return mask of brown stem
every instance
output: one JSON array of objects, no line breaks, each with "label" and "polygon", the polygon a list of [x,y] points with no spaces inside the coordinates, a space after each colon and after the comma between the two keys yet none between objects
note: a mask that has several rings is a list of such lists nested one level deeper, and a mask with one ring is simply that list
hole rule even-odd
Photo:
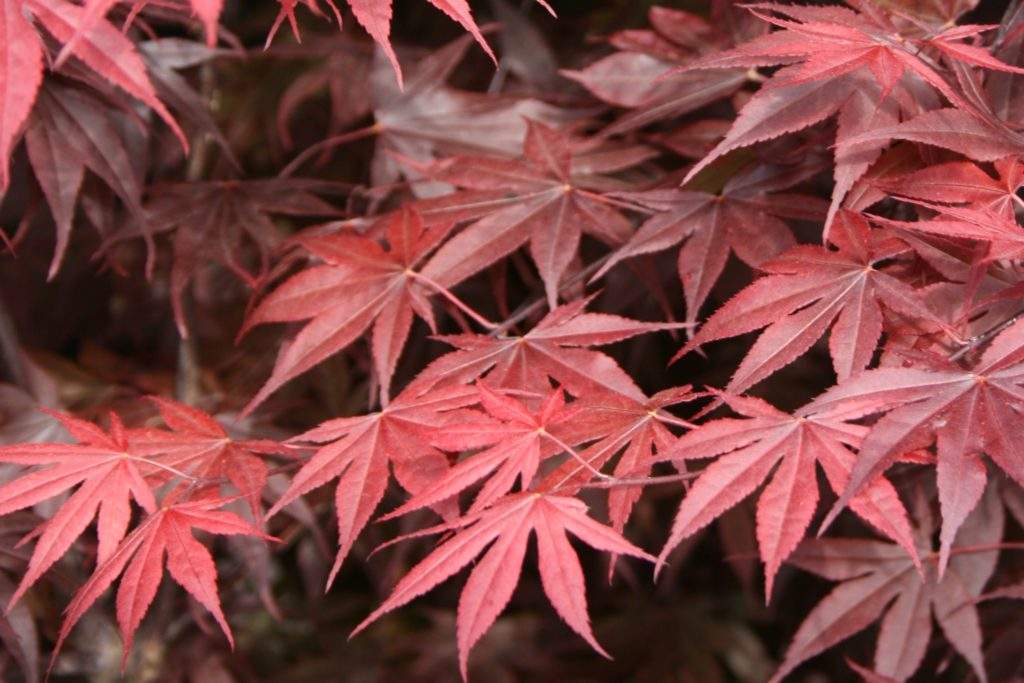
[{"label": "brown stem", "polygon": [[[503,335],[510,329],[544,307],[547,300],[542,296],[530,302],[519,307],[513,314],[490,331],[491,336],[499,337]],[[583,269],[566,279],[559,287],[559,292],[564,291],[587,279],[601,268],[610,257],[611,252],[593,262]]]},{"label": "brown stem", "polygon": [[29,380],[15,326],[5,302],[0,297],[0,357],[8,378],[16,385],[27,391],[31,391]]},{"label": "brown stem", "polygon": [[373,125],[328,138],[308,147],[295,157],[277,176],[281,178],[289,177],[307,160],[321,151],[377,134],[383,130],[381,124],[375,123]]},{"label": "brown stem", "polygon": [[992,339],[1024,316],[1024,308],[1021,308],[1008,319],[1000,323],[980,334],[972,337],[967,340],[961,348],[954,352],[949,356],[948,360],[954,362],[960,359],[972,350]]}]

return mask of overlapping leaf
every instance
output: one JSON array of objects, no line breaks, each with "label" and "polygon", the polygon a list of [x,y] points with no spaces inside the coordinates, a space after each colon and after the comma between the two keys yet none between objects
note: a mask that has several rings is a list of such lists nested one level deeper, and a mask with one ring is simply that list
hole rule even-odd
[{"label": "overlapping leaf", "polygon": [[510,492],[518,479],[521,491],[529,490],[543,460],[566,449],[567,444],[557,436],[558,429],[569,421],[579,411],[566,407],[564,392],[560,389],[549,393],[535,412],[520,401],[492,390],[483,383],[478,381],[479,402],[485,412],[461,411],[429,437],[432,445],[453,452],[484,448],[464,459],[386,517],[394,517],[456,497],[467,488],[482,480],[487,479],[468,509],[468,514],[473,514],[490,506]]},{"label": "overlapping leaf", "polygon": [[645,402],[646,398],[633,379],[608,355],[585,347],[610,344],[652,331],[678,328],[679,324],[642,322],[608,314],[585,312],[590,298],[567,303],[553,310],[522,336],[455,335],[440,338],[458,349],[435,360],[418,375],[413,385],[420,392],[436,386],[470,383],[484,376],[491,386],[543,393],[549,388],[551,379],[575,396],[585,396],[597,391],[619,394],[637,402]]},{"label": "overlapping leaf", "polygon": [[[672,526],[672,532],[660,556],[661,563],[683,539],[691,536],[752,493],[771,475],[771,479],[759,498],[756,515],[758,544],[765,567],[765,599],[770,601],[775,574],[804,537],[818,505],[816,463],[821,465],[831,488],[838,494],[846,488],[856,457],[851,449],[858,446],[868,429],[832,417],[793,417],[756,398],[721,395],[731,408],[746,419],[724,418],[708,422],[681,437],[672,447],[659,453],[658,460],[687,461],[715,457],[719,458],[702,471],[685,496]],[[894,487],[880,476],[865,486],[849,504],[856,513],[903,548],[909,563],[919,564],[906,512]]]},{"label": "overlapping leaf", "polygon": [[465,680],[469,652],[505,609],[519,579],[529,537],[534,534],[537,540],[538,562],[544,592],[559,616],[597,652],[608,656],[593,635],[588,618],[583,572],[577,556],[568,540],[567,532],[598,550],[651,560],[655,559],[624,539],[617,533],[591,519],[583,502],[574,498],[534,493],[522,493],[505,497],[486,510],[419,532],[414,535],[455,531],[454,535],[409,571],[386,600],[355,629],[354,635],[382,616],[434,588],[483,554],[471,573],[461,595],[458,611],[458,646],[461,672]]},{"label": "overlapping leaf", "polygon": [[351,344],[372,326],[371,348],[380,387],[381,402],[386,404],[389,398],[391,377],[411,329],[414,314],[425,320],[433,330],[435,325],[429,297],[444,287],[429,280],[415,270],[451,229],[451,224],[425,227],[418,213],[404,209],[388,218],[385,230],[389,249],[369,237],[346,233],[301,239],[301,244],[324,263],[301,271],[266,296],[250,314],[240,335],[257,324],[310,320],[293,340],[281,349],[270,377],[245,409],[250,412],[281,386]]},{"label": "overlapping leaf", "polygon": [[906,249],[901,243],[871,230],[863,217],[851,212],[840,213],[831,238],[840,249],[835,250],[814,246],[799,246],[760,266],[767,274],[736,295],[710,317],[678,356],[710,341],[735,336],[767,326],[733,375],[726,390],[735,393],[742,392],[769,376],[804,353],[832,326],[829,348],[837,376],[843,381],[863,370],[870,362],[882,332],[882,306],[921,323],[943,324],[925,305],[915,290],[902,281],[877,268],[876,264],[893,257]]},{"label": "overlapping leaf", "polygon": [[68,635],[85,613],[120,575],[121,579],[117,593],[117,618],[124,644],[123,664],[132,646],[134,635],[155,597],[163,576],[164,564],[171,577],[214,617],[226,637],[233,646],[233,637],[220,603],[216,582],[217,573],[213,558],[208,549],[193,537],[192,530],[196,529],[218,535],[240,535],[267,538],[263,533],[236,515],[220,509],[227,501],[217,498],[202,498],[191,501],[165,501],[164,505],[150,514],[96,569],[92,576],[77,592],[68,606],[54,651],[55,658]]},{"label": "overlapping leaf", "polygon": [[[597,180],[573,173],[573,146],[570,137],[540,123],[530,121],[520,161],[483,157],[454,157],[433,167],[430,178],[468,190],[502,192],[501,199],[474,209],[484,216],[469,225],[443,246],[424,268],[424,274],[446,287],[453,286],[527,243],[544,285],[549,307],[557,306],[559,285],[576,254],[583,233],[588,233],[611,245],[622,243],[628,234],[629,222],[610,202],[592,189]],[[469,200],[478,205],[474,194]]]},{"label": "overlapping leaf", "polygon": [[757,164],[729,179],[720,193],[674,190],[659,190],[635,193],[620,193],[617,197],[639,203],[656,211],[606,263],[593,279],[598,278],[623,259],[668,248],[686,240],[678,254],[677,265],[685,296],[687,320],[693,322],[723,270],[731,251],[753,268],[796,245],[791,231],[782,219],[822,220],[825,216],[826,204],[816,197],[782,191],[812,176],[819,169],[812,163],[790,168]]},{"label": "overlapping leaf", "polygon": [[[732,150],[810,126],[835,114],[860,86],[857,80],[867,72],[878,87],[873,104],[877,106],[899,87],[905,75],[921,80],[957,107],[958,119],[973,120],[984,126],[983,113],[956,90],[938,65],[921,51],[928,46],[937,49],[949,60],[996,70],[1016,70],[991,56],[985,49],[962,42],[989,27],[970,26],[950,28],[937,34],[918,35],[913,31],[903,32],[890,16],[868,3],[856,2],[853,9],[836,6],[823,7],[761,3],[751,5],[754,14],[782,30],[760,36],[731,50],[715,53],[688,65],[686,69],[726,69],[784,64],[747,103],[724,140],[688,173],[687,180],[715,159]],[[1013,136],[1006,130],[999,129],[1005,145]],[[881,136],[876,130],[869,135]]]},{"label": "overlapping leaf", "polygon": [[75,541],[95,519],[99,544],[97,553],[100,564],[109,559],[127,532],[130,521],[132,498],[144,510],[152,514],[158,507],[147,478],[160,471],[155,463],[130,452],[125,428],[116,414],[111,413],[111,429],[108,434],[92,424],[64,414],[53,414],[78,443],[47,443],[15,444],[0,448],[0,461],[24,465],[42,467],[0,486],[0,515],[27,508],[76,488],[74,492],[37,531],[38,538],[28,567],[11,599],[12,604],[67,552]]},{"label": "overlapping leaf", "polygon": [[312,458],[297,472],[289,486],[267,514],[271,516],[307,492],[338,478],[335,502],[339,531],[339,548],[328,582],[332,581],[359,534],[370,519],[383,497],[389,480],[389,463],[397,480],[407,491],[416,494],[433,484],[449,470],[446,457],[429,444],[435,429],[448,422],[446,413],[476,403],[478,394],[473,387],[454,386],[420,394],[407,389],[378,412],[363,416],[334,419],[296,437],[295,441],[322,444]]},{"label": "overlapping leaf", "polygon": [[255,515],[259,515],[261,494],[267,483],[269,469],[265,456],[272,456],[288,460],[293,455],[286,446],[270,440],[234,440],[221,424],[205,412],[179,402],[153,396],[163,421],[169,429],[143,428],[129,430],[127,436],[129,450],[134,456],[148,458],[172,473],[178,473],[191,477],[199,492],[210,486],[218,489],[221,481],[229,481],[248,502]]},{"label": "overlapping leaf", "polygon": [[936,440],[938,457],[936,471],[942,520],[939,573],[946,567],[957,531],[984,494],[988,477],[982,455],[986,455],[1015,481],[1024,485],[1024,459],[1019,448],[1021,441],[1021,408],[1024,390],[1024,322],[1019,321],[997,336],[975,365],[968,369],[937,361],[933,369],[888,367],[867,371],[825,392],[802,410],[803,415],[840,410],[849,418],[884,412],[865,438],[847,486],[832,513],[836,511],[904,452]]},{"label": "overlapping leaf", "polygon": [[[642,402],[618,393],[598,392],[585,396],[574,404],[578,414],[558,434],[565,443],[573,444],[596,440],[578,453],[579,458],[568,458],[564,464],[547,475],[537,486],[538,490],[559,492],[565,494],[576,491],[594,478],[593,471],[601,471],[604,465],[619,455],[611,474],[620,481],[642,482],[649,475],[660,454],[667,452],[677,441],[669,426],[686,428],[693,425],[670,414],[667,407],[694,400],[700,396],[688,385],[660,391]],[[617,485],[608,491],[608,516],[613,528],[622,533],[643,490],[643,484],[632,485]]]},{"label": "overlapping leaf", "polygon": [[[919,669],[931,639],[933,614],[949,644],[966,659],[980,680],[987,681],[982,648],[982,633],[975,601],[995,568],[998,552],[990,548],[1002,539],[1004,514],[996,496],[990,496],[984,507],[978,509],[968,521],[958,542],[964,552],[953,557],[945,574],[940,576],[931,560],[925,564],[923,575],[909,560],[901,548],[875,540],[837,538],[805,540],[789,560],[795,566],[839,583],[807,616],[791,642],[783,662],[772,680],[777,682],[801,664],[881,619],[874,664],[875,671],[896,681],[904,681]],[[916,537],[922,557],[931,551],[932,523],[927,513],[919,510]]]}]

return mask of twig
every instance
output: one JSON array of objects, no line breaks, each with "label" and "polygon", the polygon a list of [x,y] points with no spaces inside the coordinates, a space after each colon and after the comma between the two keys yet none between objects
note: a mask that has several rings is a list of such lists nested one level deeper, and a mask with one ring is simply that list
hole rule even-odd
[{"label": "twig", "polygon": [[[201,376],[196,347],[192,336],[188,334],[193,310],[190,299],[186,297],[182,302],[183,329],[179,331],[177,362],[174,391],[176,399],[188,405],[196,405],[201,397]],[[208,136],[202,135],[194,142],[186,171],[187,181],[194,182],[201,180],[206,165],[211,141]],[[212,101],[214,86],[214,74],[211,64],[207,62],[200,67],[200,96],[207,102]]]},{"label": "twig", "polygon": [[497,328],[496,324],[477,313],[469,306],[454,295],[451,291],[427,276],[408,268],[407,272],[408,276],[420,282],[440,294],[459,310],[486,329],[491,330]]},{"label": "twig", "polygon": [[29,380],[15,326],[5,302],[0,297],[0,356],[11,381],[26,391],[31,391]]},{"label": "twig", "polygon": [[345,143],[354,141],[380,133],[384,129],[378,122],[373,125],[327,138],[308,147],[300,153],[278,173],[278,177],[283,178],[289,177],[307,160],[319,152],[327,150]]},{"label": "twig", "polygon": [[[504,335],[507,331],[539,310],[546,304],[546,298],[542,296],[533,301],[519,307],[513,314],[490,331],[490,335],[497,337]],[[610,252],[568,278],[558,288],[560,293],[588,279],[603,266],[614,252]]]},{"label": "twig", "polygon": [[625,479],[615,478],[609,481],[602,480],[578,485],[582,489],[608,489],[623,486],[642,486],[691,480],[699,476],[700,472],[692,472],[673,475],[668,475],[652,477]]},{"label": "twig", "polygon": [[961,348],[951,354],[948,358],[949,361],[954,362],[960,359],[972,350],[987,342],[996,336],[1019,320],[1024,316],[1024,308],[1021,308],[1008,319],[978,335],[973,336],[966,340]]}]

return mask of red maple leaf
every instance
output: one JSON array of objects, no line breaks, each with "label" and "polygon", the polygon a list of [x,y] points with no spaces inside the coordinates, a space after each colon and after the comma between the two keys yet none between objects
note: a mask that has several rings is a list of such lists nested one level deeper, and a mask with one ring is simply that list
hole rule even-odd
[{"label": "red maple leaf", "polygon": [[620,555],[628,555],[652,561],[653,557],[631,544],[614,531],[588,518],[585,503],[574,498],[534,493],[522,493],[505,497],[486,510],[418,532],[414,536],[454,531],[454,535],[444,542],[405,575],[388,598],[352,632],[354,636],[380,617],[427,592],[456,573],[483,553],[470,575],[460,597],[457,626],[458,649],[462,676],[466,679],[469,650],[486,632],[505,608],[519,579],[529,537],[536,534],[539,568],[544,592],[561,618],[599,653],[608,656],[592,634],[587,611],[584,577],[577,555],[568,541],[567,531],[596,549]]},{"label": "red maple leaf", "polygon": [[1004,514],[997,496],[989,496],[987,503],[970,517],[957,544],[964,554],[954,555],[944,576],[936,571],[931,543],[933,528],[929,513],[920,503],[917,507],[918,524],[915,535],[922,558],[928,558],[923,573],[912,564],[902,548],[874,540],[837,538],[805,540],[788,561],[799,568],[840,583],[808,614],[792,640],[784,660],[771,681],[779,681],[802,663],[881,619],[874,664],[875,672],[903,682],[919,669],[932,635],[932,613],[951,646],[966,659],[982,682],[987,680],[982,649],[982,633],[975,601],[995,568],[999,553],[991,548],[1003,538]]},{"label": "red maple leaf", "polygon": [[960,240],[973,240],[986,244],[987,248],[977,259],[976,266],[983,266],[999,260],[1019,258],[1024,251],[1024,231],[1014,218],[992,209],[942,205],[918,200],[914,202],[938,212],[935,217],[918,221],[900,221],[872,215],[870,220],[882,226]]},{"label": "red maple leaf", "polygon": [[441,477],[383,519],[390,519],[454,497],[482,479],[487,479],[467,511],[472,514],[490,506],[507,494],[519,479],[521,492],[530,489],[542,461],[566,450],[568,445],[556,435],[558,430],[575,416],[579,410],[566,406],[564,393],[560,388],[546,395],[537,410],[531,410],[520,401],[492,390],[482,382],[476,382],[479,401],[485,412],[461,411],[432,434],[430,443],[444,450],[455,452],[483,448],[455,465]]},{"label": "red maple leaf", "polygon": [[[530,121],[520,160],[489,157],[461,156],[438,162],[428,172],[430,178],[470,191],[501,192],[503,196],[487,205],[479,202],[475,194],[468,195],[476,214],[483,216],[466,227],[440,248],[423,269],[424,274],[446,287],[451,287],[528,243],[530,254],[544,284],[549,306],[557,306],[560,282],[576,255],[583,232],[614,246],[625,240],[629,229],[629,222],[601,192],[601,176],[579,171],[573,164],[575,146],[569,136],[538,122]],[[457,204],[448,210],[460,211],[460,218],[467,218]],[[634,157],[626,155],[626,164],[636,163]]]},{"label": "red maple leaf", "polygon": [[79,443],[74,444],[56,443],[17,444],[0,447],[0,461],[41,467],[0,486],[0,515],[23,509],[78,487],[50,518],[26,538],[37,538],[29,565],[10,601],[13,605],[71,546],[95,518],[98,538],[97,564],[105,562],[128,532],[132,498],[146,512],[153,513],[157,508],[154,490],[173,478],[187,479],[201,490],[218,485],[221,479],[232,483],[256,511],[267,476],[267,467],[260,455],[288,453],[284,447],[272,441],[233,441],[218,422],[204,412],[170,400],[153,397],[170,431],[154,428],[126,429],[116,413],[111,413],[109,434],[93,424],[62,413],[50,412]]},{"label": "red maple leaf", "polygon": [[426,227],[415,210],[405,209],[389,217],[384,228],[389,249],[369,237],[346,233],[300,239],[301,245],[324,262],[302,271],[286,281],[263,299],[249,315],[240,336],[256,325],[272,322],[310,321],[279,353],[271,376],[243,411],[249,413],[282,385],[350,345],[372,326],[371,348],[383,405],[388,402],[392,375],[416,315],[425,320],[432,330],[436,329],[429,296],[445,289],[417,270],[426,256],[440,243],[451,229],[451,224]]},{"label": "red maple leaf", "polygon": [[229,481],[248,502],[255,516],[259,516],[260,498],[267,481],[269,469],[264,457],[269,455],[291,459],[293,451],[282,444],[268,440],[234,440],[221,424],[205,412],[179,402],[155,396],[150,398],[156,403],[162,419],[170,430],[150,428],[130,429],[127,435],[128,448],[133,455],[150,459],[162,466],[191,477],[200,490],[207,486],[219,488],[220,481]]},{"label": "red maple leaf", "polygon": [[[846,488],[856,457],[850,448],[858,446],[868,429],[830,417],[801,417],[782,412],[760,399],[719,394],[723,401],[747,419],[724,418],[708,422],[682,436],[671,448],[662,451],[656,460],[686,461],[716,457],[716,461],[704,469],[685,495],[659,559],[661,563],[676,546],[748,496],[775,471],[757,502],[756,533],[762,561],[765,565],[765,599],[770,601],[775,574],[805,535],[818,505],[816,463],[821,465],[831,488],[838,494]],[[906,513],[894,486],[880,476],[869,483],[850,504],[855,512],[902,547],[910,564],[919,564]]]},{"label": "red maple leaf", "polygon": [[1024,392],[1024,321],[1019,321],[998,335],[973,367],[964,369],[946,361],[935,361],[932,369],[890,367],[867,371],[825,392],[802,410],[803,415],[840,410],[848,419],[884,412],[863,441],[849,483],[826,522],[875,476],[886,469],[900,453],[928,444],[934,436],[937,446],[936,474],[942,520],[939,572],[944,571],[957,531],[984,494],[988,477],[981,455],[986,454],[1013,479],[1024,486],[1024,464],[1017,449],[1022,437],[1020,408]]},{"label": "red maple leaf", "polygon": [[436,427],[447,423],[447,413],[476,402],[478,394],[473,387],[453,386],[419,394],[407,389],[379,411],[368,415],[340,418],[325,422],[316,428],[294,438],[295,442],[324,444],[294,476],[290,485],[268,512],[268,517],[308,492],[338,477],[335,505],[339,530],[339,549],[328,580],[330,586],[359,534],[369,521],[384,495],[389,478],[389,463],[393,468],[396,480],[410,493],[419,493],[443,475],[449,469],[445,456],[430,445],[429,439]]},{"label": "red maple leaf", "polygon": [[148,512],[155,512],[157,504],[147,478],[164,472],[151,460],[131,453],[127,433],[119,417],[114,413],[110,414],[110,433],[105,432],[91,423],[60,413],[51,413],[78,442],[74,444],[58,443],[17,444],[0,447],[0,461],[41,467],[0,486],[0,515],[29,507],[79,487],[33,535],[39,535],[28,567],[11,600],[12,605],[65,553],[95,518],[97,522],[98,549],[97,560],[101,564],[111,556],[127,532],[131,516],[131,499]]},{"label": "red maple leaf", "polygon": [[796,241],[782,218],[817,220],[824,218],[827,205],[818,198],[801,194],[780,192],[813,176],[820,168],[815,164],[805,164],[795,167],[756,164],[730,178],[719,193],[673,190],[658,190],[634,193],[619,193],[616,197],[636,202],[659,212],[643,223],[624,245],[618,249],[591,280],[596,280],[621,260],[666,249],[686,239],[678,254],[678,271],[685,295],[687,320],[693,322],[726,264],[730,251],[754,268],[794,246]]},{"label": "red maple leaf", "polygon": [[[145,104],[163,118],[179,139],[184,149],[188,149],[187,139],[170,113],[159,99],[148,77],[144,63],[131,40],[101,16],[92,22],[89,9],[63,0],[4,0],[0,9],[0,28],[4,55],[0,62],[0,90],[3,94],[3,103],[0,107],[0,193],[6,189],[8,181],[8,162],[15,143],[28,117],[42,82],[45,48],[43,36],[32,23],[36,22],[92,72]],[[117,59],[109,58],[116,53]]]},{"label": "red maple leaf", "polygon": [[232,646],[234,642],[229,625],[222,611],[216,585],[216,566],[209,550],[192,536],[193,528],[219,535],[244,535],[273,540],[235,514],[219,509],[229,501],[215,497],[181,502],[174,493],[169,495],[160,508],[152,512],[96,569],[90,578],[77,592],[68,606],[50,664],[51,669],[66,638],[83,615],[120,575],[121,579],[117,594],[117,618],[124,644],[122,668],[127,661],[135,633],[155,597],[163,576],[164,560],[172,578],[212,614]]},{"label": "red maple leaf", "polygon": [[[578,453],[579,458],[570,458],[543,478],[537,485],[537,490],[555,492],[564,495],[578,492],[581,487],[594,479],[594,470],[599,471],[618,454],[611,476],[619,481],[608,491],[608,516],[613,529],[622,532],[644,488],[643,479],[648,477],[660,454],[667,452],[677,441],[669,426],[692,428],[693,424],[677,418],[665,409],[670,406],[694,400],[701,396],[687,385],[660,391],[642,402],[618,393],[600,392],[585,395],[574,404],[578,414],[559,428],[558,435],[567,445],[597,440]],[[625,485],[620,482],[635,480],[637,485]]]},{"label": "red maple leaf", "polygon": [[929,310],[915,290],[901,280],[878,269],[877,265],[909,249],[904,244],[878,231],[872,231],[863,217],[852,212],[841,212],[832,232],[832,240],[840,249],[834,250],[816,246],[798,246],[760,266],[767,275],[757,280],[726,303],[709,318],[690,342],[677,354],[677,358],[707,342],[739,335],[767,326],[735,372],[727,388],[730,393],[740,393],[769,376],[804,353],[831,327],[830,349],[837,376],[843,380],[863,370],[871,359],[882,333],[882,306],[917,321],[930,322],[942,328],[946,325]]},{"label": "red maple leaf", "polygon": [[[959,93],[941,72],[945,71],[921,49],[933,46],[957,64],[978,65],[988,69],[1017,71],[1016,67],[1000,62],[982,48],[964,45],[960,39],[989,27],[955,27],[936,35],[898,26],[885,12],[868,2],[851,2],[855,9],[833,6],[823,7],[761,3],[750,5],[752,13],[782,29],[756,38],[728,51],[714,53],[683,68],[690,69],[725,69],[785,64],[747,102],[725,139],[686,175],[688,180],[715,159],[732,150],[810,126],[833,115],[854,98],[850,98],[866,77],[876,84],[874,107],[887,99],[894,90],[902,89],[901,78],[909,72],[944,96],[962,115],[961,135],[972,120],[971,130],[986,125],[984,113]],[[842,143],[884,140],[894,138],[876,129]],[[1005,145],[1019,136],[995,126]]]},{"label": "red maple leaf", "polygon": [[57,273],[63,261],[71,237],[75,211],[86,169],[98,176],[124,204],[136,219],[142,216],[141,201],[143,182],[137,167],[132,161],[124,131],[128,123],[127,117],[91,91],[48,80],[40,89],[25,135],[28,159],[48,205],[56,227],[56,244],[48,275],[52,279]]},{"label": "red maple leaf", "polygon": [[908,173],[875,181],[875,185],[895,196],[903,196],[930,202],[968,204],[977,209],[994,211],[1009,220],[1013,219],[1015,208],[1023,203],[1016,193],[1024,184],[1024,163],[1016,157],[1004,157],[994,163],[998,178],[994,178],[976,164],[966,161],[953,161],[936,164]]}]

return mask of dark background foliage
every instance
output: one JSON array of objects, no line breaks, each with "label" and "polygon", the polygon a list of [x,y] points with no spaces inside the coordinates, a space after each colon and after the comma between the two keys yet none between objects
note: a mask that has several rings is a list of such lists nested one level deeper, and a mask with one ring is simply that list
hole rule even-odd
[{"label": "dark background foliage", "polygon": [[[329,593],[320,594],[333,553],[332,531],[313,532],[296,523],[277,530],[283,541],[271,555],[243,542],[218,555],[222,599],[238,640],[235,650],[197,630],[189,603],[167,583],[143,625],[126,676],[134,681],[445,681],[457,678],[453,609],[462,581],[450,582],[351,640],[347,634],[385,596],[402,572],[430,547],[431,540],[406,543],[368,559],[371,548],[414,525],[415,520],[370,525]],[[204,269],[193,284],[195,303],[186,304],[192,338],[180,339],[168,301],[170,250],[162,239],[154,276],[146,279],[142,241],[114,245],[103,260],[88,259],[103,243],[96,230],[76,229],[67,261],[53,282],[42,283],[52,252],[52,232],[44,211],[38,213],[0,269],[0,341],[27,347],[62,404],[87,416],[113,409],[142,417],[140,394],[197,394],[218,411],[239,410],[267,376],[282,337],[278,330],[259,330],[237,347],[233,341],[251,294],[226,268]],[[689,542],[656,586],[647,571],[626,564],[609,585],[606,558],[583,552],[594,630],[616,660],[607,663],[592,652],[547,607],[531,564],[510,608],[473,653],[470,676],[479,681],[762,681],[769,675],[804,616],[830,585],[784,566],[771,605],[763,604],[750,501]],[[326,64],[322,50],[342,40],[373,49],[351,20],[343,32],[304,13],[302,47],[284,29],[269,51],[259,51],[279,6],[270,0],[228,1],[222,21],[251,52],[185,71],[186,78],[213,103],[213,115],[248,178],[269,177],[329,131],[329,103],[325,91],[301,105],[292,121],[290,147],[280,137],[276,120],[280,98],[293,81]],[[557,22],[529,1],[516,9],[543,40],[559,68],[579,68],[610,51],[601,38],[614,30],[645,26],[649,3],[630,0],[556,0]],[[334,416],[364,410],[369,393],[366,350],[358,347],[290,384],[274,401],[277,426],[291,434]],[[678,342],[662,334],[611,347],[610,353],[649,391],[680,384],[723,386],[749,346],[750,336],[715,346],[709,359],[692,356],[664,370]],[[120,644],[111,610],[92,612],[53,671],[53,680],[111,680],[119,676]],[[336,204],[356,214],[375,200],[367,173],[373,142],[367,138],[307,165],[308,176],[345,184]],[[461,35],[458,27],[425,3],[400,2],[392,35],[412,59]],[[793,408],[834,381],[826,348],[815,348],[759,392],[782,408]],[[631,540],[645,548],[660,547],[678,501],[677,491],[654,487],[643,499],[629,529]],[[855,680],[844,659],[871,662],[875,631],[871,629],[802,668],[797,681]],[[150,183],[235,177],[229,162],[213,144],[186,166],[177,157],[151,165]],[[1017,604],[990,605],[983,613],[989,653],[1019,652],[1024,631]],[[656,320],[660,308],[618,270],[607,281],[602,310]],[[0,210],[0,224],[12,235],[29,205],[40,200],[28,174],[18,172]],[[936,639],[916,680],[964,680],[969,667]],[[54,638],[68,591],[57,584],[30,596],[45,639]],[[472,48],[453,79],[468,90],[485,91],[496,83],[496,70],[479,49]],[[707,308],[711,310],[751,280],[748,267],[733,261]],[[399,364],[398,385],[444,348],[427,342],[411,346]],[[567,106],[594,106],[583,89],[564,78],[544,96]],[[501,318],[481,279],[460,291],[485,315]],[[672,253],[655,258],[656,270],[681,314]],[[537,297],[538,282],[510,272],[512,307]],[[964,23],[998,22],[1003,3],[984,1]],[[16,357],[6,353],[6,381],[32,384]],[[323,513],[332,502],[328,486],[307,497],[312,510]],[[12,401],[3,407],[8,439],[21,416]],[[496,8],[480,1],[474,8],[480,23],[496,18]],[[833,528],[838,536],[863,531],[852,516]],[[266,594],[254,590],[253,566],[266,574]],[[1024,674],[1020,661],[1015,670],[991,671],[994,681]],[[1024,566],[1007,559],[1006,576],[1020,579]],[[707,10],[700,2],[662,3],[699,12]],[[283,223],[294,231],[315,221],[290,217]],[[502,87],[529,91],[531,87],[512,76]],[[173,147],[151,142],[153,160]],[[1007,541],[1022,539],[1021,528],[1011,527]],[[670,168],[679,161],[664,157],[652,163]],[[352,129],[372,122],[364,116],[348,123]],[[24,151],[13,160],[14,169],[25,168]],[[366,74],[352,73],[353,92]],[[596,494],[588,501],[599,511],[603,500]],[[98,204],[86,209],[100,215],[108,208]],[[387,509],[401,500],[391,494]]]}]

